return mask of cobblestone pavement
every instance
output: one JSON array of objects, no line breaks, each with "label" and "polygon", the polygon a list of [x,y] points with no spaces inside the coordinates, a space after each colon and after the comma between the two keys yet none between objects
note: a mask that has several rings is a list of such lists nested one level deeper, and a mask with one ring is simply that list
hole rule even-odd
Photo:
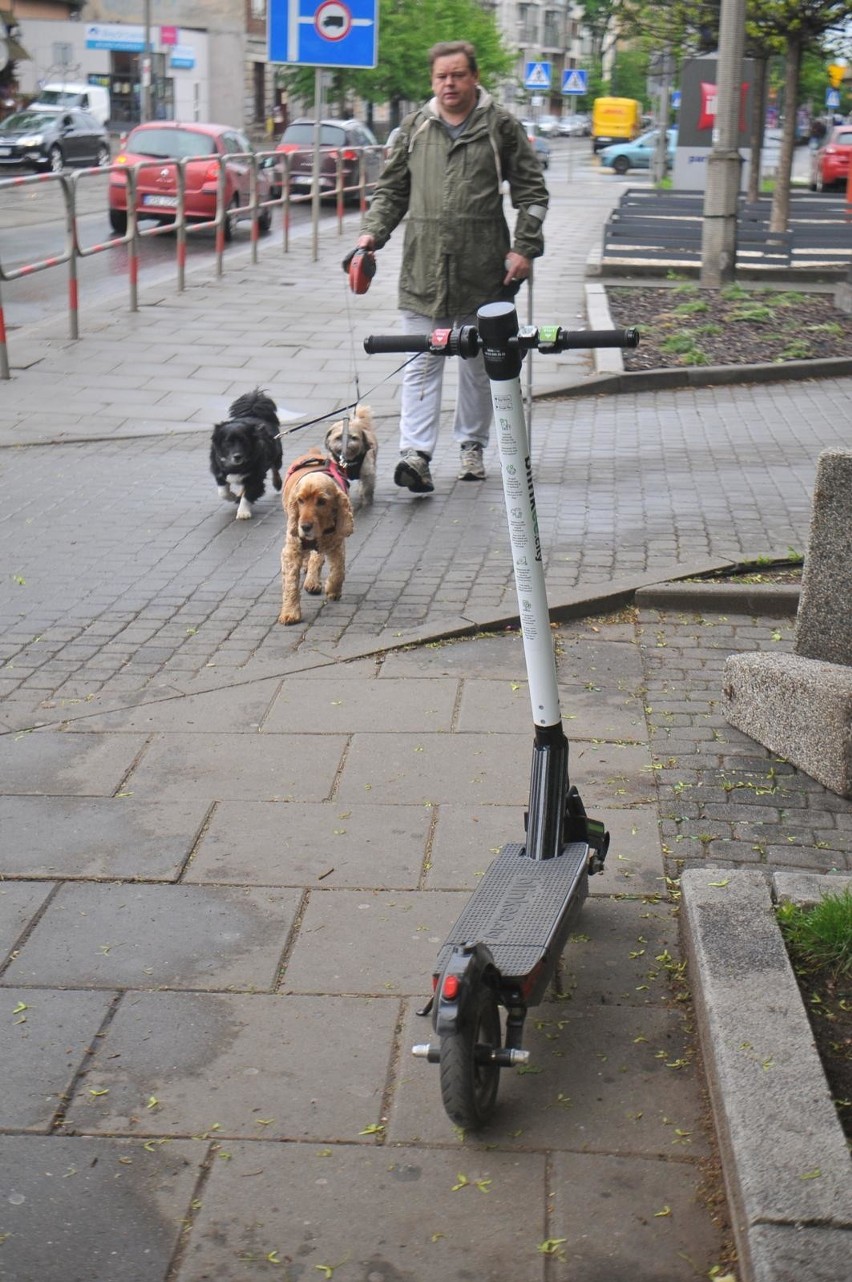
[{"label": "cobblestone pavement", "polygon": [[[149,690],[192,689],[200,682],[226,682],[282,662],[354,644],[387,643],[413,629],[451,627],[460,621],[509,616],[516,610],[501,488],[494,458],[483,486],[454,481],[455,461],[446,450],[436,466],[436,494],[424,502],[388,488],[394,424],[380,423],[382,473],[375,507],[360,513],[350,546],[345,594],[339,603],[308,603],[303,625],[287,630],[277,624],[282,516],[277,496],[266,495],[251,522],[234,522],[232,508],[217,505],[206,469],[206,438],[196,434],[91,443],[40,445],[2,452],[6,501],[0,531],[3,561],[0,689],[8,715],[65,710],[95,694],[116,701]],[[573,590],[594,588],[616,579],[668,577],[678,565],[804,550],[815,462],[820,449],[837,442],[837,425],[849,382],[828,384],[713,389],[567,401],[536,406],[533,431],[537,495],[551,603],[555,607]]]},{"label": "cobblestone pavement", "polygon": [[669,876],[677,876],[684,866],[698,865],[789,870],[823,873],[852,871],[852,805],[730,726],[721,712],[722,669],[728,655],[754,651],[775,652],[792,650],[795,621],[789,617],[720,615],[711,608],[701,613],[641,609],[638,614],[650,744],[659,796],[661,833]]}]

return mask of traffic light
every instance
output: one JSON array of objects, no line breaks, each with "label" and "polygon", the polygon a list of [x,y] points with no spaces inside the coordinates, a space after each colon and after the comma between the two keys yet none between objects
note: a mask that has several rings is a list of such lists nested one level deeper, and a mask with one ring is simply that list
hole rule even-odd
[{"label": "traffic light", "polygon": [[836,89],[840,88],[848,67],[843,65],[833,64],[827,65],[827,70],[830,82],[832,88]]}]

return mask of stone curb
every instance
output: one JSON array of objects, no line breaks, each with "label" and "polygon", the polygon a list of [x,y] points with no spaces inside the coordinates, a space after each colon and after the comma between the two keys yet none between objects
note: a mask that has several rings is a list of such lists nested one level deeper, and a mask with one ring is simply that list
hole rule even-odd
[{"label": "stone curb", "polygon": [[846,1282],[852,1250],[852,1174],[847,1143],[838,1119],[774,911],[777,901],[815,903],[826,890],[852,886],[852,877],[750,872],[695,866],[682,874],[681,929],[704,1061],[738,1252],[740,1282]]},{"label": "stone curb", "polygon": [[764,364],[721,366],[702,366],[629,371],[613,374],[601,374],[591,377],[580,384],[569,385],[562,389],[554,389],[533,398],[541,401],[570,398],[579,396],[632,393],[654,390],[670,390],[728,385],[797,381],[821,378],[836,378],[852,373],[852,356],[809,361],[792,361],[781,364]]},{"label": "stone curb", "polygon": [[672,610],[692,610],[716,613],[749,614],[767,617],[795,616],[798,610],[800,591],[799,585],[779,584],[669,583],[638,589],[635,594],[635,602],[638,607]]}]

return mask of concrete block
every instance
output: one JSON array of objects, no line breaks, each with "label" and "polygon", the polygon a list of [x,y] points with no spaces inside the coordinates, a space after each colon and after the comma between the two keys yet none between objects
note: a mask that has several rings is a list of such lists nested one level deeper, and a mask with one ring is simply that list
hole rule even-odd
[{"label": "concrete block", "polygon": [[[614,328],[609,310],[605,286],[601,283],[588,282],[585,287],[586,297],[586,309],[589,328],[598,330]],[[596,373],[621,373],[625,369],[621,348],[594,348],[593,353]]]},{"label": "concrete block", "polygon": [[190,1207],[209,1148],[207,1141],[178,1139],[143,1147],[143,1138],[126,1140],[56,1136],[6,1135],[0,1137],[0,1193],[2,1198],[4,1236],[0,1277],[9,1282],[49,1282],[60,1277],[65,1282],[93,1282],[97,1279],[126,1282],[165,1278],[176,1250],[185,1237]]},{"label": "concrete block", "polygon": [[56,1113],[61,1109],[64,1098],[96,1037],[113,1001],[112,992],[87,992],[22,988],[3,991],[7,1012],[18,1011],[19,1006],[25,1007],[5,1023],[3,1048],[4,1088],[0,1096],[0,1129],[49,1132]]},{"label": "concrete block", "polygon": [[848,1282],[852,1249],[852,1229],[827,1229],[821,1226],[793,1225],[760,1225],[754,1231],[755,1263],[753,1282],[822,1282]]},{"label": "concrete block", "polygon": [[796,872],[774,872],[772,879],[777,903],[787,902],[803,907],[809,908],[818,905],[827,895],[841,895],[847,892],[852,893],[852,876],[844,874],[822,874]]},{"label": "concrete block", "polygon": [[852,264],[850,264],[850,269],[846,279],[837,285],[834,294],[834,303],[836,308],[848,315],[852,315]]},{"label": "concrete block", "polygon": [[852,628],[850,624],[850,602],[852,598],[852,449],[826,449],[819,455],[814,493],[811,524],[803,577],[794,648],[802,656],[836,664],[852,665]]},{"label": "concrete block", "polygon": [[829,789],[845,797],[852,797],[852,668],[789,654],[748,653],[728,657],[723,672],[723,704],[725,717],[733,725],[795,765]]},{"label": "concrete block", "polygon": [[[128,994],[86,1065],[86,1072],[66,1110],[76,1133],[129,1134],[149,1133],[170,1137],[215,1132],[219,1139],[243,1138],[276,1142],[283,1140],[371,1143],[358,1135],[366,1125],[379,1122],[388,1055],[400,1009],[396,1000],[348,997],[281,997],[268,994],[150,993]],[[152,1095],[157,1107],[145,1107]]]},{"label": "concrete block", "polygon": [[[852,1189],[848,1151],[813,1040],[798,988],[774,914],[768,883],[761,873],[690,869],[682,875],[682,926],[706,1071],[716,1122],[743,1279],[748,1282],[807,1275],[772,1272],[766,1256],[770,1246],[758,1237],[761,1226],[787,1227],[789,1242],[801,1225],[819,1226],[824,1232],[848,1230],[852,1219]],[[848,1274],[813,1271],[813,1276],[836,1282]]]},{"label": "concrete block", "polygon": [[[323,1151],[301,1144],[266,1144],[244,1141],[228,1144],[229,1161],[213,1162],[192,1234],[187,1237],[178,1275],[182,1279],[246,1282],[254,1277],[315,1279],[328,1276],[386,1282],[438,1277],[453,1282],[463,1279],[536,1278],[543,1276],[543,1263],[535,1247],[545,1235],[543,1218],[530,1224],[518,1208],[543,1205],[547,1190],[547,1162],[543,1154],[424,1149],[423,1145],[400,1148],[336,1145]],[[284,1267],[270,1267],[266,1262],[273,1247]],[[462,1172],[469,1183],[453,1194]]]},{"label": "concrete block", "polygon": [[[300,905],[301,894],[294,889],[108,883],[102,884],[68,883],[61,887],[3,975],[3,985],[84,988],[165,988],[253,990],[273,987],[278,965]],[[39,893],[46,893],[45,883],[39,883]]]}]

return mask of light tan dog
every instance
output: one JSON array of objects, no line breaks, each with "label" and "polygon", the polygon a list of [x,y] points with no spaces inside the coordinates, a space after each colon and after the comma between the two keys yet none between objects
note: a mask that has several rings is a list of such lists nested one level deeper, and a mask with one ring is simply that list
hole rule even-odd
[{"label": "light tan dog", "polygon": [[322,589],[320,578],[324,562],[328,558],[329,568],[323,589],[328,600],[339,600],[345,576],[345,541],[354,529],[352,510],[346,490],[346,480],[333,460],[317,447],[292,462],[285,477],[282,498],[287,524],[281,559],[282,581],[282,607],[278,622],[285,624],[301,622],[300,590],[302,569],[307,565],[304,587],[308,593],[319,594]]},{"label": "light tan dog", "polygon": [[373,503],[376,479],[378,445],[373,425],[372,409],[366,405],[358,405],[349,420],[345,449],[343,444],[344,420],[334,423],[328,431],[325,438],[326,448],[342,466],[350,483],[356,480],[360,481],[359,506],[368,506]]}]

